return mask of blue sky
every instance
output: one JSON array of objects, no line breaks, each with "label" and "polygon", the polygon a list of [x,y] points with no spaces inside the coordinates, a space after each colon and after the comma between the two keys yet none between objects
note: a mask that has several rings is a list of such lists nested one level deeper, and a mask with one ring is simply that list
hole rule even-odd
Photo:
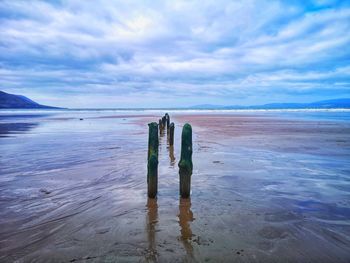
[{"label": "blue sky", "polygon": [[274,102],[306,102],[350,96],[350,1],[315,0],[311,1],[294,0],[289,1],[257,0],[231,1],[222,0],[176,1],[155,0],[143,1],[117,1],[105,0],[83,1],[79,0],[63,1],[31,1],[1,0],[0,5],[0,89],[9,93],[22,94],[44,104],[68,107],[173,107],[202,104],[241,105],[260,104]]}]

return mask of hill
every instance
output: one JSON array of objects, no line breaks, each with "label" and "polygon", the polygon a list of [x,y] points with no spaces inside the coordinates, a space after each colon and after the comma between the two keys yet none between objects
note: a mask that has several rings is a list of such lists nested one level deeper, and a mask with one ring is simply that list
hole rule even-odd
[{"label": "hill", "polygon": [[11,94],[1,91],[0,92],[0,109],[57,109],[57,107],[53,107],[39,104],[28,98],[24,96]]},{"label": "hill", "polygon": [[309,103],[273,103],[260,105],[244,106],[235,105],[233,106],[226,106],[208,105],[210,104],[202,105],[197,105],[190,108],[197,109],[321,109],[350,108],[350,98],[343,98],[341,99],[326,100]]}]

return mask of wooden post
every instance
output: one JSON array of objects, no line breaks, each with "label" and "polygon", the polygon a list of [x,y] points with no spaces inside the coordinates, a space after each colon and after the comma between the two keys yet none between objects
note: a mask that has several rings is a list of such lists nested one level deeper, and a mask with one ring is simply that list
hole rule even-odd
[{"label": "wooden post", "polygon": [[148,167],[147,165],[148,170],[147,174],[148,192],[148,197],[151,198],[155,198],[157,194],[158,180],[158,148],[159,144],[158,133],[158,125],[156,122],[148,123],[149,129],[148,154]]},{"label": "wooden post", "polygon": [[169,141],[169,145],[172,146],[173,146],[174,142],[174,130],[175,126],[173,122],[170,124],[170,128]]},{"label": "wooden post", "polygon": [[192,157],[192,128],[190,124],[186,123],[183,128],[182,132],[181,151],[181,157],[180,161],[178,165],[179,166],[180,184],[180,194],[182,198],[187,198],[190,196],[191,184],[191,177],[193,168]]},{"label": "wooden post", "polygon": [[166,116],[163,116],[162,119],[162,127],[165,128],[166,126]]},{"label": "wooden post", "polygon": [[165,114],[166,120],[166,125],[168,131],[170,127],[170,117],[168,113]]},{"label": "wooden post", "polygon": [[162,125],[162,119],[159,119],[159,125],[158,123],[159,127],[159,132],[161,133],[163,128]]}]

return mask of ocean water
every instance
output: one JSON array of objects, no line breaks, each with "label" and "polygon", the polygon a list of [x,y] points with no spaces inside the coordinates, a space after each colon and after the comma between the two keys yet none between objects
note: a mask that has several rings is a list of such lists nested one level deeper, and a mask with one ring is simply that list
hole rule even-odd
[{"label": "ocean water", "polygon": [[[0,112],[0,262],[46,262],[50,261],[63,262],[85,261],[90,262],[185,262],[282,262],[350,262],[350,112],[346,110],[268,111],[168,110],[175,127],[175,147],[169,147],[166,131],[160,136],[159,173],[159,188],[158,199],[147,200],[146,170],[148,123],[159,119],[166,110],[37,110],[33,111],[14,110]],[[177,161],[180,157],[181,129],[185,121],[193,125],[193,158],[192,193],[190,199],[180,199]]]}]

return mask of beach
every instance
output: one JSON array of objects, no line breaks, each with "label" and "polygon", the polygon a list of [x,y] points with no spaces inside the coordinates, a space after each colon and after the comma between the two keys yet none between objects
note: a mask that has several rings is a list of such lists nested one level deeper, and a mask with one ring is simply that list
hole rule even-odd
[{"label": "beach", "polygon": [[[173,148],[168,145],[166,132],[159,137],[158,198],[147,199],[147,166],[148,122],[158,121],[165,112],[161,111],[42,111],[0,111],[0,262],[301,262],[350,262],[350,112],[302,111],[298,112],[230,111],[169,111],[170,117],[175,124],[175,142]],[[191,199],[179,198],[179,184],[178,163],[180,157],[181,129],[185,123],[191,123],[193,132],[193,166]]]}]

